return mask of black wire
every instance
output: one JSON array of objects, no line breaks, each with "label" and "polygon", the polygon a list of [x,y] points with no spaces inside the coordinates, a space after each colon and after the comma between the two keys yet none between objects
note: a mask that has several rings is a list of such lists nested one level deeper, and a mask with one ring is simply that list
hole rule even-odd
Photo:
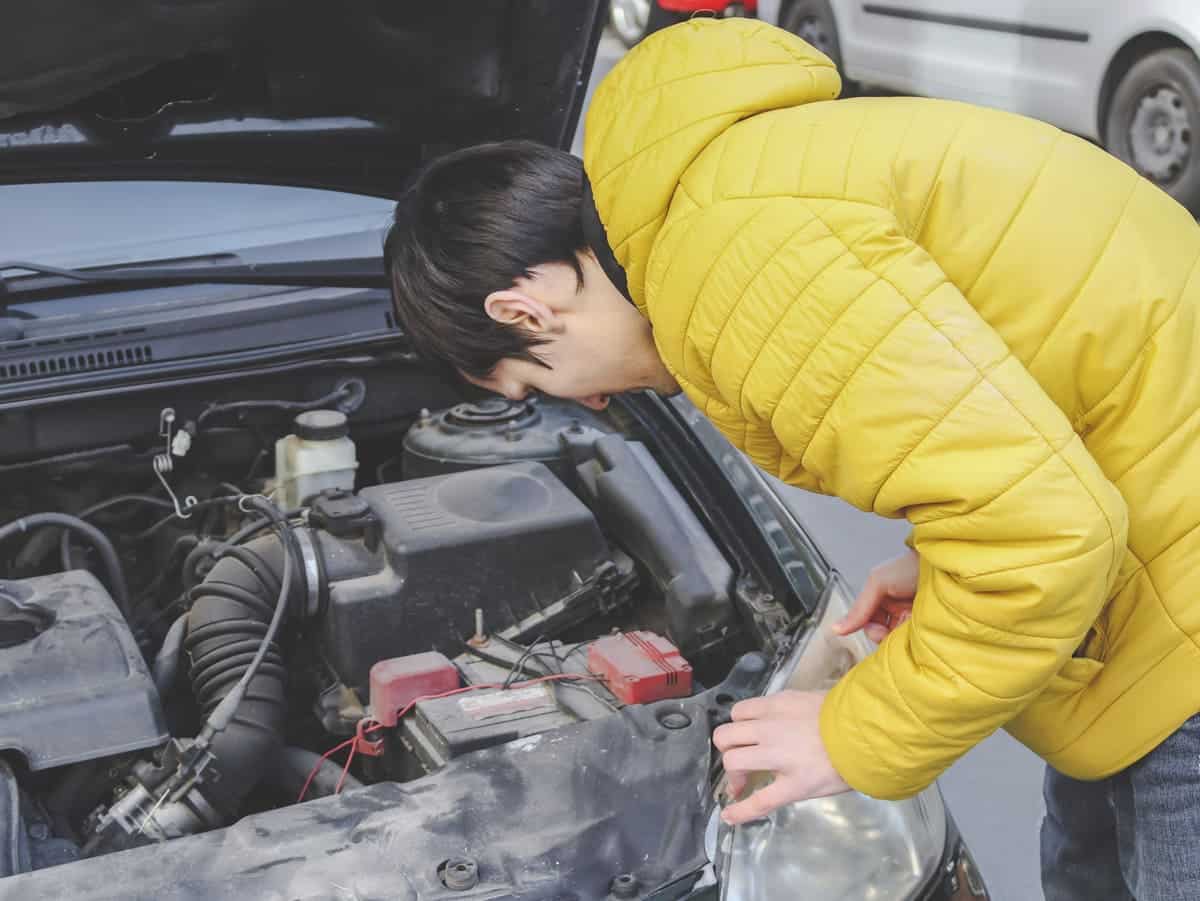
[{"label": "black wire", "polygon": [[255,428],[254,432],[261,446],[253,460],[249,469],[243,479],[243,483],[252,484],[261,464],[267,457],[269,453],[266,446],[266,438],[261,434],[261,429]]},{"label": "black wire", "polygon": [[179,536],[168,551],[162,568],[159,572],[140,592],[133,605],[131,613],[135,617],[140,616],[143,607],[152,600],[169,577],[172,571],[172,563],[181,550],[186,548],[189,552],[199,545],[199,539],[196,535],[187,534]]},{"label": "black wire", "polygon": [[[81,519],[87,519],[111,507],[128,503],[136,503],[173,510],[173,506],[169,501],[149,495],[139,494],[130,494],[110,498],[88,507],[76,514]],[[64,529],[60,536],[60,549],[61,565],[64,570],[71,570],[74,566],[71,555],[71,540],[72,534],[69,529]]]},{"label": "black wire", "polygon": [[196,430],[201,429],[208,418],[228,413],[238,413],[253,410],[274,410],[280,412],[302,412],[322,408],[350,395],[353,391],[352,385],[345,385],[320,398],[308,401],[258,400],[210,404],[196,419]]},{"label": "black wire", "polygon": [[[515,665],[502,656],[492,654],[480,648],[464,643],[469,654],[493,665],[503,667],[510,667]],[[536,668],[532,668],[528,662],[521,662],[520,667],[520,672],[534,676],[542,676],[552,674],[553,671],[541,664]],[[539,659],[548,656],[544,653],[535,652],[531,657]],[[529,657],[524,659],[529,662]]]},{"label": "black wire", "polygon": [[502,684],[502,689],[508,689],[517,673],[521,669],[524,662],[531,655],[538,644],[542,642],[546,637],[542,634],[529,646],[527,646],[521,656],[516,660]]},{"label": "black wire", "polygon": [[141,628],[138,634],[143,637],[148,635],[151,628],[169,615],[176,609],[182,606],[186,606],[189,599],[189,592],[185,591],[181,595],[148,618]]},{"label": "black wire", "polygon": [[[564,674],[563,661],[559,657],[553,639],[548,644],[549,651],[556,664],[558,674]],[[545,657],[544,652],[536,655],[539,656]]]},{"label": "black wire", "polygon": [[173,505],[167,500],[155,496],[142,494],[129,494],[110,498],[87,507],[75,515],[85,519],[110,507],[126,503],[137,503],[169,510],[173,509]]},{"label": "black wire", "polygon": [[75,516],[52,512],[31,514],[0,527],[0,542],[18,534],[46,526],[64,527],[82,534],[96,548],[107,572],[109,583],[108,588],[122,615],[128,619],[130,612],[130,598],[124,572],[114,546],[108,537],[93,525]]},{"label": "black wire", "polygon": [[[144,530],[126,539],[130,543],[140,542],[152,536],[175,520],[180,518],[178,514],[172,512],[169,516],[165,517]],[[230,495],[199,501],[184,512],[189,514],[220,505],[225,505],[238,502],[241,496]]]},{"label": "black wire", "polygon": [[[562,663],[564,667],[567,661],[575,654],[582,650],[586,650],[591,644],[587,642],[579,643],[569,651],[566,654],[562,659]],[[586,669],[586,663],[585,665],[585,671]]]}]

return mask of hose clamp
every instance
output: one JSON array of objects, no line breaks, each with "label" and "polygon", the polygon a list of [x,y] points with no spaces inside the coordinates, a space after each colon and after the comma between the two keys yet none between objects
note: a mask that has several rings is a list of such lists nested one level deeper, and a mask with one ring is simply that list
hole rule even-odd
[{"label": "hose clamp", "polygon": [[304,575],[307,587],[305,610],[306,616],[311,617],[316,616],[320,610],[320,567],[317,556],[317,550],[314,544],[311,531],[304,528],[293,528],[292,531],[296,538],[301,553]]}]

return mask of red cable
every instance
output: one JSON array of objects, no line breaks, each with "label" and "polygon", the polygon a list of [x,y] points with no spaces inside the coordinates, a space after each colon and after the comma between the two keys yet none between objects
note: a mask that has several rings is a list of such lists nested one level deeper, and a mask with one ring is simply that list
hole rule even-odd
[{"label": "red cable", "polygon": [[[564,673],[548,675],[513,684],[505,689],[502,683],[487,683],[471,685],[433,695],[422,696],[413,700],[397,713],[397,722],[401,719],[420,701],[439,699],[482,689],[495,689],[508,690],[554,681],[570,680],[601,681],[600,677],[589,674]],[[324,761],[349,746],[350,751],[333,794],[339,794],[348,773],[358,745],[357,735],[340,743],[323,754],[308,776],[296,801],[302,802]],[[364,734],[383,728],[383,724],[378,722],[363,729]]]},{"label": "red cable", "polygon": [[336,785],[334,795],[339,794],[345,781],[355,754],[358,744],[356,735],[356,740],[351,743],[350,750],[342,770],[341,775]]},{"label": "red cable", "polygon": [[355,739],[353,738],[343,742],[321,755],[320,759],[314,766],[304,784],[298,798],[298,802],[303,801],[304,797],[325,760],[329,759],[332,755],[354,743]]}]

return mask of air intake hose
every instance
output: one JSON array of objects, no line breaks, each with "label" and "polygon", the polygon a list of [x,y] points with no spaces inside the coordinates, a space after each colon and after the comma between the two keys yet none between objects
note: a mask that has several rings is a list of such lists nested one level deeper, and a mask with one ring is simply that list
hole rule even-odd
[{"label": "air intake hose", "polygon": [[[195,696],[206,718],[236,685],[255,656],[268,629],[280,591],[285,555],[280,537],[272,533],[243,546],[228,546],[204,581],[193,588],[185,645],[190,661],[189,676]],[[286,670],[280,648],[273,642],[228,727],[215,735],[210,750],[220,779],[205,779],[200,790],[205,799],[225,817],[234,818],[244,797],[253,789],[284,743]],[[294,568],[287,604],[299,601],[304,583],[303,573]]]}]

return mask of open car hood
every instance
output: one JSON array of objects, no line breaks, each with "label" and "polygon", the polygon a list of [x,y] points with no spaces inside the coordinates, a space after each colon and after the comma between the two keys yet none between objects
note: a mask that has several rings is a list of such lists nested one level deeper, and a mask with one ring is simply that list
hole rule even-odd
[{"label": "open car hood", "polygon": [[573,136],[607,5],[598,0],[442,0],[434,3],[390,0],[118,0],[97,4],[62,0],[41,0],[34,4],[9,4],[0,27],[0,183],[141,178],[222,180],[301,185],[393,197],[419,162],[448,148],[489,140],[524,137],[567,148]]}]

